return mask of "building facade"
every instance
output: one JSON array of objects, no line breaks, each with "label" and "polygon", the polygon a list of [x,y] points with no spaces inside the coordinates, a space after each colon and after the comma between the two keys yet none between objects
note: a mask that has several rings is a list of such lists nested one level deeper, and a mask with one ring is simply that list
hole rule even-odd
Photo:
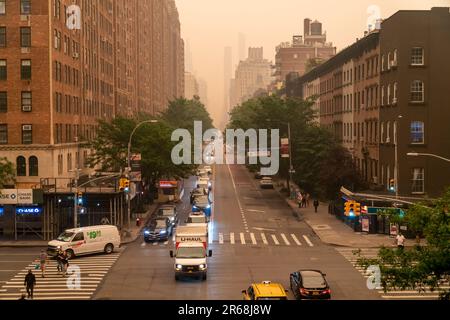
[{"label": "building facade", "polygon": [[326,34],[322,32],[322,24],[316,20],[312,23],[310,19],[304,19],[304,36],[294,35],[292,43],[282,43],[276,48],[275,75],[277,82],[285,82],[286,77],[290,72],[298,73],[300,76],[304,74],[306,69],[306,65],[309,59],[316,59],[320,61],[325,61],[336,54],[336,47],[333,47],[332,43],[326,43]]},{"label": "building facade", "polygon": [[232,87],[231,90],[233,95],[231,100],[234,104],[233,107],[253,97],[256,92],[261,89],[266,90],[272,81],[271,70],[271,63],[263,57],[263,48],[249,48],[248,58],[245,61],[241,61],[238,66],[235,73],[235,79],[231,83]]},{"label": "building facade", "polygon": [[[0,13],[0,157],[6,157],[17,166],[17,188],[29,188],[39,186],[42,178],[75,178],[77,168],[89,171],[86,161],[91,151],[84,146],[95,137],[98,129],[98,120],[111,120],[117,115],[133,116],[140,112],[155,113],[164,109],[169,99],[184,95],[184,69],[183,46],[177,12],[173,1],[149,0],[36,0],[29,2],[5,1]],[[168,33],[166,43],[155,31]],[[162,58],[167,56],[171,57],[163,63]]]},{"label": "building facade", "polygon": [[194,97],[195,96],[200,96],[199,83],[196,78],[192,73],[186,71],[185,76],[185,98],[188,99],[193,99]]},{"label": "building facade", "polygon": [[[405,197],[438,197],[450,183],[450,168],[446,162],[436,158],[424,156],[412,157],[408,153],[432,154],[450,159],[450,107],[449,77],[444,76],[450,72],[450,62],[446,57],[450,56],[450,44],[442,39],[450,38],[450,8],[433,8],[428,11],[400,11],[382,22],[380,28],[371,32],[324,63],[302,76],[288,79],[286,94],[315,99],[319,105],[318,122],[333,132],[335,136],[352,154],[356,166],[373,189]],[[316,88],[320,82],[319,95]]]}]

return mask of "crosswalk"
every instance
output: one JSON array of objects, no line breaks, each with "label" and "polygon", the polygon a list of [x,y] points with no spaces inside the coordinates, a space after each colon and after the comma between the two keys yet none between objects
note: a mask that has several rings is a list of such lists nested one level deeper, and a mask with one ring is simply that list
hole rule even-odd
[{"label": "crosswalk", "polygon": [[36,262],[30,262],[30,264],[20,271],[11,279],[0,285],[0,300],[18,300],[26,291],[24,284],[25,276],[30,268],[36,276],[36,285],[34,289],[34,300],[90,300],[105,276],[120,256],[120,251],[109,255],[95,255],[76,258],[70,261],[70,265],[66,278],[62,274],[58,274],[56,260],[50,260],[46,267],[45,277],[42,279],[40,270],[35,270]]},{"label": "crosswalk", "polygon": [[[279,234],[269,233],[231,232],[229,233],[219,233],[209,242],[213,244],[238,246],[239,245],[256,246],[260,245],[265,246],[293,246],[309,248],[315,246],[312,239],[307,235],[298,235],[291,233],[281,233]],[[143,242],[140,247],[163,246],[173,245],[175,241],[175,237],[172,237],[169,241],[148,243]],[[298,240],[302,238],[302,241]]]},{"label": "crosswalk", "polygon": [[[417,290],[392,290],[385,293],[383,289],[380,287],[376,289],[383,299],[392,300],[420,300],[418,299],[428,300],[432,299],[434,300],[439,298],[439,293],[428,290],[420,292]],[[357,248],[336,248],[337,251],[347,260],[352,264],[354,268],[362,274],[365,279],[369,278],[370,274],[363,268],[357,265],[358,256],[354,255],[354,251],[359,249]],[[361,256],[368,258],[376,258],[379,250],[378,248],[362,248],[361,251]],[[444,286],[441,288],[450,289],[450,286]]]}]

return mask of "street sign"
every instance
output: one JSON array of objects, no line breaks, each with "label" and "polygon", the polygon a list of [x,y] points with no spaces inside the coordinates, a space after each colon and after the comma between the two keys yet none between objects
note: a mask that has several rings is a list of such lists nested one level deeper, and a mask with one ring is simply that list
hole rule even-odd
[{"label": "street sign", "polygon": [[281,140],[280,153],[282,158],[289,158],[289,140],[290,139],[284,138],[282,139]]},{"label": "street sign", "polygon": [[3,189],[0,193],[0,204],[33,204],[33,190],[31,189]]},{"label": "street sign", "polygon": [[142,175],[141,171],[142,171],[141,163],[142,159],[142,155],[139,153],[135,154],[130,155],[130,165],[129,178],[131,182],[138,182],[142,181]]}]

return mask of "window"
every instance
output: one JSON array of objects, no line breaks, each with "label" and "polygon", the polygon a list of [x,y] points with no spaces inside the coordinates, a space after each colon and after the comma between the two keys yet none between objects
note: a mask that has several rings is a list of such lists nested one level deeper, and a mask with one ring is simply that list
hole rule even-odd
[{"label": "window", "polygon": [[393,132],[394,144],[397,145],[397,123],[395,120],[393,123]]},{"label": "window", "polygon": [[30,80],[31,78],[31,70],[32,72],[31,65],[31,60],[22,60],[21,63],[21,76],[22,80]]},{"label": "window", "polygon": [[423,193],[425,192],[424,183],[424,168],[414,168],[412,171],[412,193]]},{"label": "window", "polygon": [[60,17],[60,7],[61,5],[60,0],[53,0],[54,2],[53,13],[55,18],[59,19]]},{"label": "window", "polygon": [[7,80],[7,60],[2,59],[1,61],[0,59],[0,80]]},{"label": "window", "polygon": [[31,112],[32,110],[32,93],[29,91],[23,91],[21,95],[22,111],[25,112]]},{"label": "window", "polygon": [[79,234],[78,232],[72,240],[72,242],[83,241],[84,239],[84,234],[83,232],[79,232]]},{"label": "window", "polygon": [[424,65],[424,55],[423,48],[419,47],[413,47],[411,51],[411,65]]},{"label": "window", "polygon": [[390,143],[391,142],[390,135],[390,123],[389,120],[386,124],[386,143]]},{"label": "window", "polygon": [[389,52],[387,56],[387,70],[390,70],[391,60],[391,53]]},{"label": "window", "polygon": [[0,0],[0,15],[2,15],[6,14],[6,0]]},{"label": "window", "polygon": [[393,55],[393,59],[394,65],[397,65],[398,53],[397,49],[395,49]]},{"label": "window", "polygon": [[32,125],[22,125],[22,144],[32,144]]},{"label": "window", "polygon": [[6,113],[8,108],[7,107],[7,92],[0,92],[0,113]]},{"label": "window", "polygon": [[415,121],[411,122],[411,143],[416,144],[423,144],[424,142],[424,122],[420,121]]},{"label": "window", "polygon": [[0,124],[0,144],[7,144],[8,142],[8,125],[6,124]]},{"label": "window", "polygon": [[26,176],[26,161],[25,157],[21,156],[18,156],[16,160],[16,164],[17,176]]},{"label": "window", "polygon": [[29,176],[37,176],[39,175],[38,165],[38,158],[34,156],[31,156],[29,159]]},{"label": "window", "polygon": [[384,86],[381,86],[381,106],[384,106],[385,96],[384,97],[385,93],[385,89]]},{"label": "window", "polygon": [[381,143],[384,143],[384,122],[381,122],[380,127],[380,139]]},{"label": "window", "polygon": [[387,87],[387,105],[390,105],[391,103],[391,87],[390,83]]},{"label": "window", "polygon": [[58,175],[62,175],[63,169],[63,155],[58,155]]},{"label": "window", "polygon": [[418,80],[414,80],[411,84],[411,96],[410,98],[411,102],[424,102],[424,84],[422,81]]},{"label": "window", "polygon": [[21,46],[22,48],[26,48],[31,47],[31,27],[21,27],[20,30],[21,39],[20,37],[21,42]]},{"label": "window", "polygon": [[67,159],[67,170],[69,173],[72,169],[72,155],[73,154],[69,153]]},{"label": "window", "polygon": [[24,15],[30,15],[31,13],[31,0],[21,0],[20,6],[21,14]]},{"label": "window", "polygon": [[6,27],[0,27],[0,47],[6,47],[7,42],[6,39]]},{"label": "window", "polygon": [[395,82],[393,88],[393,101],[392,101],[394,104],[397,103],[397,93],[398,87],[397,82]]}]

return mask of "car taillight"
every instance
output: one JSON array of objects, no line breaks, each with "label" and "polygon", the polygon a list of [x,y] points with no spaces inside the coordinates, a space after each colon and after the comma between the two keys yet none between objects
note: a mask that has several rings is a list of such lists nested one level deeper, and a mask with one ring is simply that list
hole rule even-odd
[{"label": "car taillight", "polygon": [[331,290],[329,289],[322,291],[322,294],[331,294]]},{"label": "car taillight", "polygon": [[307,294],[307,290],[303,289],[305,288],[300,288],[300,293],[303,294]]}]

